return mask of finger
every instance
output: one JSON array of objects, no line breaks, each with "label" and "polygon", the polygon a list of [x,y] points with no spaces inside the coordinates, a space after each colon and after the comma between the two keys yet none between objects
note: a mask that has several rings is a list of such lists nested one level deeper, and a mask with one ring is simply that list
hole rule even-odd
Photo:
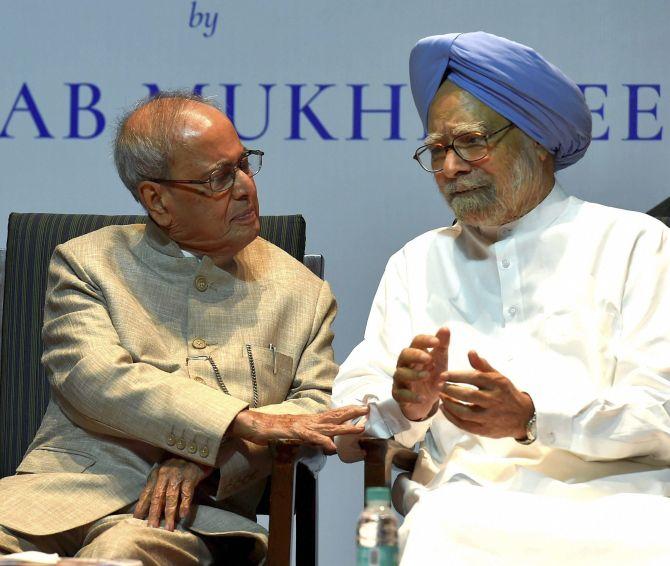
[{"label": "finger", "polygon": [[416,381],[421,381],[426,379],[430,377],[431,373],[429,371],[423,370],[418,371],[414,369],[410,369],[409,367],[398,367],[394,373],[393,379],[402,383],[406,383]]},{"label": "finger", "polygon": [[152,494],[157,480],[158,468],[154,468],[151,472],[147,480],[147,484],[141,493],[133,515],[135,518],[144,519],[148,514]]},{"label": "finger", "polygon": [[460,385],[451,384],[447,382],[441,387],[441,392],[453,399],[483,407],[489,407],[491,404],[490,394],[482,391],[478,389],[474,389]]},{"label": "finger", "polygon": [[179,512],[179,519],[181,520],[185,519],[190,515],[191,505],[195,491],[196,484],[191,480],[186,480],[182,483],[181,490],[181,502]]},{"label": "finger", "polygon": [[392,389],[392,397],[399,403],[421,403],[426,400],[420,395],[411,391],[410,389],[395,387],[395,385]]},{"label": "finger", "polygon": [[149,509],[150,499],[152,492],[152,486],[147,485],[142,491],[139,498],[138,502],[136,505],[133,515],[134,518],[143,519],[146,517]]},{"label": "finger", "polygon": [[479,356],[477,352],[473,350],[468,352],[468,358],[471,366],[475,369],[482,372],[496,372],[496,370],[489,364],[487,360]]},{"label": "finger", "polygon": [[440,343],[440,348],[446,349],[449,347],[450,339],[450,331],[448,327],[442,327],[437,330],[436,337]]},{"label": "finger", "polygon": [[316,427],[316,431],[321,434],[326,435],[331,437],[339,435],[360,434],[365,431],[365,425],[338,425],[326,424],[324,425],[320,425]]},{"label": "finger", "polygon": [[[432,365],[432,357],[425,350],[414,348],[405,348],[400,353],[397,363],[397,367],[411,367],[412,364]],[[436,343],[437,339],[435,339]]]},{"label": "finger", "polygon": [[318,415],[318,419],[322,422],[328,422],[341,423],[356,418],[367,415],[369,412],[369,407],[366,405],[360,405],[358,406],[347,406],[327,411]]},{"label": "finger", "polygon": [[442,371],[448,367],[448,351],[450,340],[450,331],[447,327],[442,327],[437,331],[436,337],[439,342],[438,346],[434,347],[431,353],[436,367],[438,368],[438,371]]},{"label": "finger", "polygon": [[164,513],[165,521],[165,529],[169,531],[174,531],[177,510],[179,502],[181,482],[179,478],[175,478],[170,481],[166,492]]},{"label": "finger", "polygon": [[152,494],[149,512],[147,520],[147,526],[156,528],[160,525],[160,521],[164,508],[165,494],[167,487],[167,476],[160,473]]},{"label": "finger", "polygon": [[481,390],[491,390],[495,388],[494,381],[492,378],[479,372],[471,371],[450,371],[442,372],[441,376],[446,382],[459,383],[474,385]]},{"label": "finger", "polygon": [[318,433],[313,431],[305,431],[301,434],[301,438],[309,444],[313,444],[322,448],[326,453],[331,454],[336,454],[336,446],[333,440],[329,437]]},{"label": "finger", "polygon": [[453,424],[464,431],[469,432],[474,434],[478,434],[482,431],[482,427],[481,423],[470,421],[465,420],[450,412],[448,405],[443,402],[440,408],[445,417]]},{"label": "finger", "polygon": [[464,405],[461,403],[444,395],[440,395],[444,410],[449,412],[452,415],[462,420],[469,422],[481,423],[486,419],[481,407]]},{"label": "finger", "polygon": [[436,336],[425,334],[415,336],[410,345],[410,348],[417,349],[425,349],[434,348],[439,346],[439,340]]}]

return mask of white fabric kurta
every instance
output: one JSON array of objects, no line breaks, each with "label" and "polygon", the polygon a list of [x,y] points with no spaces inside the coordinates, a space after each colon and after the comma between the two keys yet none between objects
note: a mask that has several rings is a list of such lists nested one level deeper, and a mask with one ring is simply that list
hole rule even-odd
[{"label": "white fabric kurta", "polygon": [[[332,391],[335,405],[374,401],[367,429],[380,436],[391,436],[408,446],[424,440],[413,479],[424,485],[409,497],[420,501],[408,516],[402,534],[407,541],[402,563],[448,559],[450,564],[504,562],[563,563],[567,553],[591,565],[606,546],[622,558],[629,551],[648,564],[662,552],[670,553],[670,543],[653,537],[663,548],[645,543],[641,555],[634,535],[622,537],[621,524],[650,534],[667,532],[670,502],[659,495],[670,495],[670,260],[670,230],[647,215],[600,206],[568,196],[557,186],[538,207],[516,222],[495,229],[460,225],[431,231],[410,242],[389,260],[372,307],[364,339],[341,367]],[[474,349],[521,390],[530,393],[537,411],[538,440],[526,447],[511,439],[491,439],[466,433],[449,423],[439,410],[435,417],[420,423],[408,422],[389,395],[398,355],[417,334],[433,334],[442,325],[450,327],[449,370],[470,370],[466,352]],[[425,537],[438,542],[431,556]],[[558,519],[563,527],[558,536],[552,525]],[[479,516],[482,529],[472,536]]]}]

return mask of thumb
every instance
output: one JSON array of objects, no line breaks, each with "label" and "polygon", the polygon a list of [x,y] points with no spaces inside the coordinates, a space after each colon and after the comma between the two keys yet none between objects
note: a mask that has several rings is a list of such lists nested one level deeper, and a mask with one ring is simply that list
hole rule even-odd
[{"label": "thumb", "polygon": [[468,358],[471,366],[475,369],[479,371],[486,372],[495,372],[496,370],[489,364],[487,360],[479,356],[477,352],[473,350],[468,352]]},{"label": "thumb", "polygon": [[450,340],[450,330],[446,327],[442,327],[437,331],[436,336],[441,344],[437,347],[448,351]]},{"label": "thumb", "polygon": [[446,370],[448,366],[448,352],[450,340],[450,333],[449,329],[445,327],[442,327],[437,331],[436,336],[439,341],[439,345],[433,349],[434,355],[434,363],[439,372]]}]

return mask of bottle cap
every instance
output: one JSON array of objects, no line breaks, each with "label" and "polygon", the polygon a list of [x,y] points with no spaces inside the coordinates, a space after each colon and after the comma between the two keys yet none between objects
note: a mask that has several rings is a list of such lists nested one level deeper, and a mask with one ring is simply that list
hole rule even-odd
[{"label": "bottle cap", "polygon": [[388,505],[391,500],[391,490],[387,487],[367,487],[365,497],[366,501],[366,505]]}]

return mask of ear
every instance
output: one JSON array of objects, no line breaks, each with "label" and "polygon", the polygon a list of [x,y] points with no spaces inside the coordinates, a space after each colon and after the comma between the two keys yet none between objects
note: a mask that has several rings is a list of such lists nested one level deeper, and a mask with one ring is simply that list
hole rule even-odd
[{"label": "ear", "polygon": [[533,140],[534,148],[536,153],[538,157],[541,162],[545,162],[550,155],[549,151],[537,141]]},{"label": "ear", "polygon": [[171,221],[171,216],[166,202],[167,198],[167,194],[163,187],[159,184],[151,181],[142,181],[137,188],[138,195],[143,206],[147,211],[152,220],[162,227],[167,227]]}]

